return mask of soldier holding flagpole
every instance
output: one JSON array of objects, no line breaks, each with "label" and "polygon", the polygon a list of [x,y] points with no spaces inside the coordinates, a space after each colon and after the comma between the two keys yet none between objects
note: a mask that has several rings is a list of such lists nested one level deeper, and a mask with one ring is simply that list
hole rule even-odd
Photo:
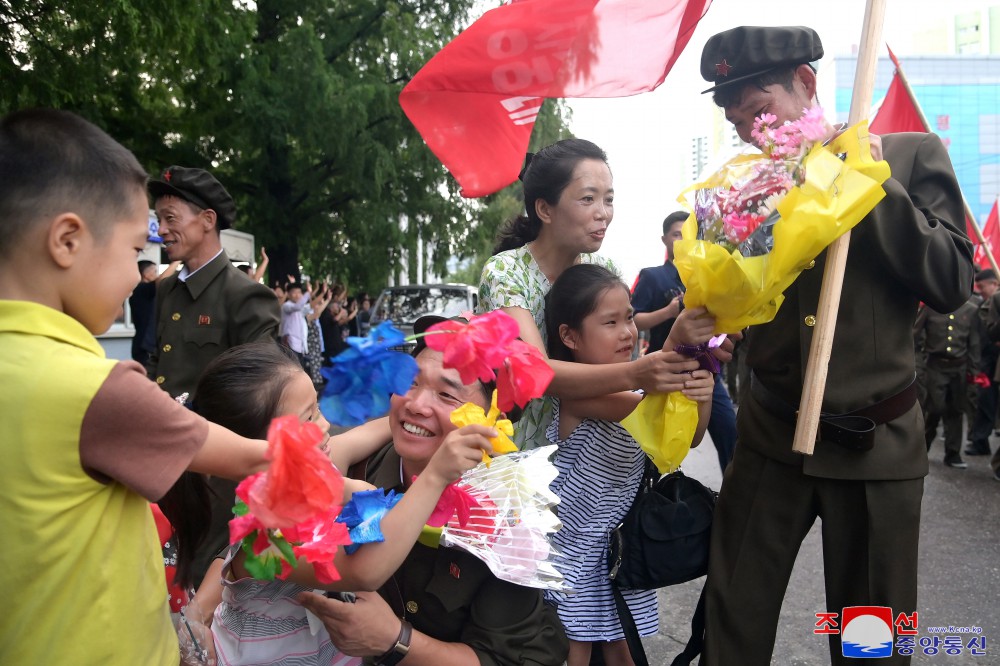
[{"label": "soldier holding flagpole", "polygon": [[[828,249],[790,286],[774,321],[749,329],[747,365],[752,369],[751,389],[738,414],[738,441],[734,458],[725,475],[714,522],[707,587],[705,663],[711,665],[769,665],[785,589],[801,542],[818,516],[822,524],[827,601],[816,599],[816,610],[840,614],[846,606],[890,606],[894,618],[917,611],[917,550],[923,479],[928,470],[921,413],[916,398],[912,327],[919,301],[946,313],[968,300],[973,279],[972,246],[964,232],[962,199],[949,158],[940,140],[934,134],[898,134],[872,138],[872,157],[888,161],[893,176],[883,184],[887,196],[852,230],[838,313],[814,455],[803,456],[792,450],[800,397],[806,389],[806,361],[820,312],[821,275],[830,253]],[[714,85],[709,90],[743,141],[749,142],[755,116],[775,114],[778,123],[799,118],[805,108],[817,106],[815,62],[824,56],[819,34],[807,27],[741,27],[710,37],[702,53],[701,74]],[[844,663],[850,637],[829,632],[832,663]],[[910,658],[896,655],[884,663],[907,664]],[[890,655],[892,651],[892,627],[887,627]]]}]

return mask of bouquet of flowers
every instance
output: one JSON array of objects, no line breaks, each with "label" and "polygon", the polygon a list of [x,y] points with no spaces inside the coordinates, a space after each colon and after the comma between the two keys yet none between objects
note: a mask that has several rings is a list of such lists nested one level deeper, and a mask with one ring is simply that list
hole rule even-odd
[{"label": "bouquet of flowers", "polygon": [[823,249],[863,219],[885,195],[881,185],[889,176],[888,164],[871,159],[866,121],[849,128],[827,143],[821,141],[828,133],[820,107],[806,109],[799,120],[774,127],[775,117],[767,113],[756,119],[752,136],[762,153],[738,155],[710,177],[686,190],[680,199],[693,212],[682,229],[683,239],[674,243],[675,263],[686,288],[685,303],[688,307],[705,306],[716,318],[718,331],[733,331],[772,320],[782,302],[782,293]]},{"label": "bouquet of flowers", "polygon": [[300,423],[297,417],[289,415],[273,420],[268,433],[270,467],[266,471],[247,477],[237,487],[236,517],[230,521],[230,542],[240,544],[246,555],[245,568],[255,579],[270,580],[287,577],[301,556],[312,564],[319,582],[330,583],[340,578],[332,561],[339,546],[350,544],[347,527],[336,520],[340,512],[343,492],[343,478],[317,446],[325,435],[315,423]]},{"label": "bouquet of flowers", "polygon": [[[691,448],[699,417],[697,403],[677,391],[666,394],[650,394],[645,396],[638,405],[621,423],[654,463],[661,475],[677,470]],[[727,335],[721,334],[701,345],[693,346],[681,345],[675,350],[697,360],[700,368],[716,374],[721,371],[720,364],[711,351],[721,345]]]},{"label": "bouquet of flowers", "polygon": [[494,459],[491,466],[485,461],[463,475],[457,486],[468,499],[461,504],[463,512],[449,518],[441,530],[440,543],[444,546],[461,548],[489,565],[490,571],[498,578],[528,587],[564,591],[570,590],[552,562],[558,554],[548,536],[560,528],[561,524],[552,509],[559,500],[548,488],[559,472],[550,460],[557,447],[550,445],[528,451],[511,453]]},{"label": "bouquet of flowers", "polygon": [[[380,518],[400,499],[398,495],[377,490],[358,493],[342,508],[343,479],[327,457],[316,448],[324,435],[314,423],[300,424],[294,415],[274,419],[268,433],[270,468],[244,480],[237,488],[236,516],[230,523],[230,543],[240,543],[246,555],[245,567],[253,577],[264,580],[287,577],[301,556],[313,565],[317,580],[328,584],[340,578],[332,562],[341,545],[350,553],[360,544],[381,541]],[[512,425],[500,413],[542,395],[553,374],[540,351],[516,339],[519,327],[506,313],[494,312],[470,318],[468,322],[449,320],[431,326],[424,334],[428,346],[442,352],[444,367],[458,369],[463,382],[498,380],[489,412],[469,403],[454,411],[452,421],[459,426],[481,422],[499,431],[492,441],[495,454],[514,452]],[[386,321],[364,338],[348,338],[349,348],[333,359],[333,367],[323,372],[329,381],[320,399],[320,407],[331,423],[352,426],[383,415],[388,410],[390,394],[408,391],[417,372],[416,360],[397,349],[409,339]],[[464,526],[472,506],[478,506],[458,484],[448,486],[428,524],[440,527],[457,515]],[[484,467],[488,467],[491,459],[484,453]]]}]

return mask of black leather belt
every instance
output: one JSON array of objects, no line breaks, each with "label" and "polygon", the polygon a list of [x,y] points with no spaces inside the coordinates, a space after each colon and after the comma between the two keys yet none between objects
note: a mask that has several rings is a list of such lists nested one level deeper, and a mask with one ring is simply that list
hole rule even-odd
[{"label": "black leather belt", "polygon": [[945,368],[949,368],[964,367],[967,363],[967,358],[964,356],[958,358],[944,355],[929,354],[927,358],[927,363],[928,367]]},{"label": "black leather belt", "polygon": [[[853,450],[864,451],[873,448],[875,427],[880,424],[892,421],[909,411],[917,401],[917,387],[915,381],[911,381],[909,385],[898,393],[870,406],[844,414],[821,413],[819,427],[819,439],[837,444]],[[755,374],[751,373],[750,390],[754,400],[774,416],[787,423],[796,424],[798,410],[763,385]]]}]

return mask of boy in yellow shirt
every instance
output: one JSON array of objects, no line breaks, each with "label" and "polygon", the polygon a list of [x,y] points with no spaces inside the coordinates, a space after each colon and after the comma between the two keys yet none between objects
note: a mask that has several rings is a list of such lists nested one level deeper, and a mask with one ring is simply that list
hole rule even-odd
[{"label": "boy in yellow shirt", "polygon": [[0,350],[0,532],[3,544],[0,565],[0,664],[178,664],[178,644],[169,618],[163,564],[149,503],[160,498],[185,469],[239,479],[264,467],[265,442],[241,438],[181,407],[147,378],[136,362],[107,360],[94,336],[108,329],[139,279],[136,260],[147,238],[146,174],[132,154],[97,127],[71,113],[49,110],[15,111],[0,121]]}]

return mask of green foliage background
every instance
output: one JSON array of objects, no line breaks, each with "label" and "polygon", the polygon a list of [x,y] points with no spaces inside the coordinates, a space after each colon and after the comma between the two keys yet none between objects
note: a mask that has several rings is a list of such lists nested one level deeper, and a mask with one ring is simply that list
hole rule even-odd
[{"label": "green foliage background", "polygon": [[[408,281],[417,281],[415,251],[422,238],[429,270],[446,276],[449,258],[458,258],[460,268],[447,278],[475,284],[498,227],[522,207],[517,184],[481,200],[462,200],[455,182],[428,149],[400,109],[397,96],[416,71],[483,8],[476,0],[152,0],[0,1],[0,110],[41,106],[69,109],[91,120],[134,151],[152,175],[173,164],[211,169],[235,197],[240,211],[237,228],[253,233],[271,257],[271,276],[304,272],[345,282],[353,290],[379,291],[410,255]],[[545,103],[532,136],[532,150],[568,135],[568,108],[551,100]]]}]

